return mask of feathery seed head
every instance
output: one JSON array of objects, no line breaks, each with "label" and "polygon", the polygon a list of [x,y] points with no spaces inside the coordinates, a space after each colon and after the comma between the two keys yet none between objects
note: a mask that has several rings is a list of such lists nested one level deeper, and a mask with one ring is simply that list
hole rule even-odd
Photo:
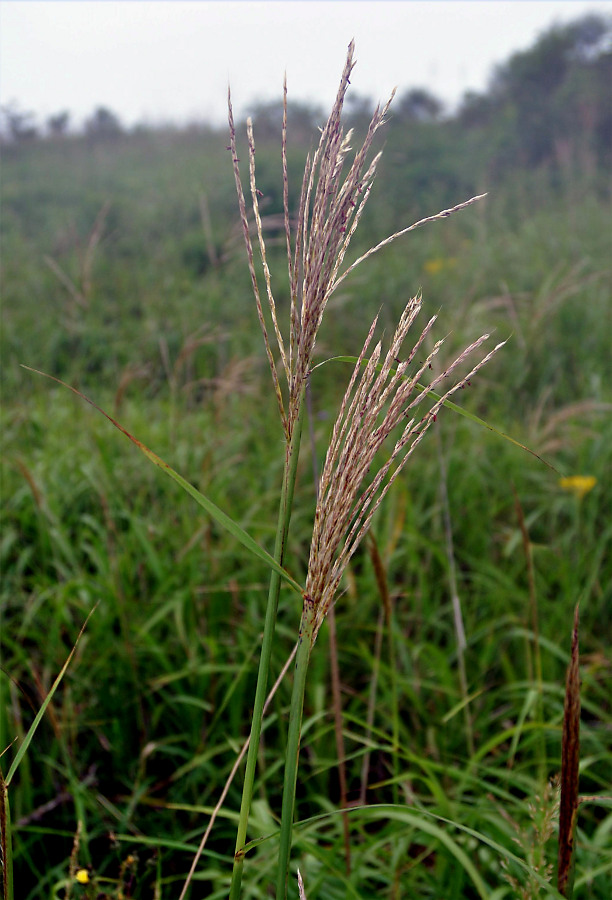
[{"label": "feathery seed head", "polygon": [[[499,344],[472,367],[471,371],[439,395],[435,391],[489,337],[484,335],[470,345],[426,386],[422,387],[418,382],[431,365],[443,342],[439,340],[413,373],[408,374],[408,368],[434,323],[435,317],[429,320],[406,359],[398,363],[398,357],[409,330],[421,308],[421,299],[418,295],[409,301],[400,319],[386,354],[382,357],[381,342],[377,343],[366,359],[378,322],[374,320],[354,369],[334,427],[320,481],[305,592],[314,609],[315,621],[313,641],[333,601],[345,568],[368,529],[375,511],[416,447],[421,441],[447,399],[466,384],[503,344]],[[396,433],[395,442],[386,460],[368,481],[368,476],[377,455],[392,432]],[[423,412],[416,412],[417,406],[425,403],[428,408]]]},{"label": "feathery seed head", "polygon": [[292,232],[289,215],[286,141],[287,129],[287,98],[286,81],[284,87],[282,139],[283,193],[291,304],[288,350],[278,322],[267,258],[256,185],[255,146],[252,123],[247,123],[250,192],[271,322],[287,383],[289,408],[286,412],[255,269],[254,255],[241,180],[231,100],[228,96],[230,143],[242,225],[256,305],[286,436],[289,440],[299,410],[300,400],[311,365],[317,335],[326,306],[339,280],[341,266],[368,199],[380,154],[368,163],[368,156],[375,134],[382,125],[391,100],[375,110],[365,138],[343,178],[351,148],[352,129],[345,134],[341,124],[343,104],[353,66],[354,45],[351,41],[334,104],[314,154],[307,159],[297,217],[297,228]]}]

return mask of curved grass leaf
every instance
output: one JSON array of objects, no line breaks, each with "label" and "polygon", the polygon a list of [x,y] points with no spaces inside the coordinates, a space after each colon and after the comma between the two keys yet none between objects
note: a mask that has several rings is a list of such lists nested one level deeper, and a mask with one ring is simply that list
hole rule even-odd
[{"label": "curved grass leaf", "polygon": [[[335,810],[314,816],[296,823],[296,830],[329,818],[347,813],[351,816],[357,814],[361,817],[394,819],[432,836],[441,842],[462,866],[470,878],[480,897],[484,900],[490,900],[492,891],[479,873],[466,851],[460,846],[443,826],[450,826],[476,839],[479,843],[487,845],[503,859],[510,860],[534,878],[540,887],[549,897],[562,898],[558,890],[543,878],[522,859],[488,836],[460,823],[423,809],[389,804],[377,804],[369,806]],[[245,846],[245,853],[268,840],[278,836],[279,832],[275,832],[252,840]]]},{"label": "curved grass leaf", "polygon": [[2,863],[2,872],[3,894],[4,900],[14,900],[13,886],[12,833],[8,789],[20,763],[25,755],[41,721],[70,663],[80,639],[84,632],[90,618],[97,607],[97,603],[90,611],[64,664],[42,704],[16,753],[5,779],[0,772],[0,844]]},{"label": "curved grass leaf", "polygon": [[97,603],[90,611],[64,664],[40,708],[22,743],[17,751],[4,781],[5,788],[8,788],[17,769],[28,748],[50,702],[62,679],[68,667],[73,656],[79,641],[87,625],[90,618],[99,604]]},{"label": "curved grass leaf", "polygon": [[178,473],[167,463],[134,436],[123,426],[88,397],[77,389],[54,376],[28,366],[22,365],[24,369],[46,377],[67,388],[98,411],[132,442],[146,457],[172,479],[198,503],[219,524],[235,538],[248,550],[281,576],[297,593],[302,594],[302,588],[274,558],[266,551],[242,528],[215,504]]},{"label": "curved grass leaf", "polygon": [[[491,425],[484,420],[472,413],[471,413],[449,400],[445,400],[443,405],[447,408],[463,416],[478,425],[485,428],[503,439],[508,441],[533,456],[558,475],[560,474],[554,466],[528,447],[510,436]],[[357,364],[359,358],[352,356],[336,356],[323,361],[312,368],[311,372],[318,368],[331,362],[344,362],[352,364],[353,366]],[[440,395],[433,391],[430,391],[430,395],[436,400],[440,400]],[[416,388],[422,392],[426,388],[422,385],[417,383]],[[368,362],[368,359],[363,359],[361,363],[365,366]],[[381,365],[377,365],[376,369],[380,371]]]}]

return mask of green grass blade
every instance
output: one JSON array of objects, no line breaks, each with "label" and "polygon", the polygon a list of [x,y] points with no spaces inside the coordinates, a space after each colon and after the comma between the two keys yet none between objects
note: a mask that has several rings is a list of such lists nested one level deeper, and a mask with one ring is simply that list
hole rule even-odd
[{"label": "green grass blade", "polygon": [[90,618],[98,605],[97,603],[90,611],[64,664],[39,710],[23,741],[18,749],[5,779],[0,776],[0,842],[2,853],[2,862],[3,894],[4,900],[13,900],[12,840],[8,788],[15,774],[31,743],[38,727],[69,665]]},{"label": "green grass blade", "polygon": [[5,787],[8,788],[16,771],[28,748],[53,696],[62,680],[73,656],[80,639],[84,632],[90,618],[98,605],[96,604],[89,613],[65,662],[62,668],[40,708],[21,745],[17,751],[9,770],[5,780]]},{"label": "green grass blade", "polygon": [[[489,900],[492,892],[476,868],[467,852],[454,839],[444,826],[449,826],[475,839],[480,843],[489,847],[498,854],[500,858],[510,860],[518,867],[533,877],[546,895],[555,898],[563,897],[558,890],[522,859],[507,848],[485,834],[474,829],[425,809],[391,804],[374,804],[370,806],[351,807],[348,811],[350,817],[384,820],[393,819],[404,823],[415,829],[440,841],[463,867],[483,900]],[[294,831],[301,831],[312,825],[343,814],[348,810],[337,809],[304,819],[294,824]],[[279,839],[280,831],[278,830],[251,840],[245,846],[245,854],[271,839]]]},{"label": "green grass blade", "polygon": [[[533,456],[554,472],[560,474],[554,466],[528,447],[510,436],[491,425],[487,422],[474,414],[469,412],[451,401],[446,399],[443,405],[447,408],[463,416],[481,427],[485,428],[500,437]],[[325,360],[313,367],[312,371],[330,362],[344,362],[352,364],[353,366],[357,364],[359,358],[352,356],[336,356]],[[434,391],[430,391],[431,398],[439,400],[441,396]],[[419,391],[425,390],[424,385],[418,384],[416,386]],[[366,365],[369,359],[362,359],[362,365]],[[380,371],[380,365],[376,367]]]},{"label": "green grass blade", "polygon": [[2,876],[3,896],[4,900],[13,900],[13,870],[12,847],[12,839],[10,813],[10,809],[7,786],[6,782],[0,772],[0,847],[2,859]]},{"label": "green grass blade", "polygon": [[302,588],[289,574],[286,570],[275,561],[272,555],[259,546],[255,540],[215,504],[178,473],[167,463],[134,436],[116,420],[80,391],[72,386],[53,376],[23,364],[22,368],[50,379],[67,388],[98,411],[120,431],[153,463],[172,479],[198,503],[216,521],[248,550],[284,579],[297,593],[302,594]]}]

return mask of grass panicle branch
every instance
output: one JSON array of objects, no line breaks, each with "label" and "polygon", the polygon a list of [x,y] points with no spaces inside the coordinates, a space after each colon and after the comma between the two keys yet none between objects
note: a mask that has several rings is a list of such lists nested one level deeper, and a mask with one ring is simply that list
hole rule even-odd
[{"label": "grass panicle branch", "polygon": [[475,196],[452,207],[441,211],[434,215],[426,217],[399,231],[389,236],[374,246],[352,263],[336,281],[336,287],[360,264],[397,239],[425,225],[448,217],[454,213],[465,209],[486,197],[488,193],[483,193]]},{"label": "grass panicle branch", "polygon": [[[244,194],[240,173],[236,142],[236,133],[230,92],[228,88],[228,117],[230,141],[229,149],[232,153],[232,160],[239,205],[239,210],[247,252],[248,264],[258,317],[262,331],[268,362],[270,367],[281,418],[288,443],[289,437],[287,427],[287,421],[280,384],[268,333],[255,267],[253,246],[252,244]],[[262,245],[261,251],[265,260],[265,245]],[[254,173],[254,162],[251,168]]]}]

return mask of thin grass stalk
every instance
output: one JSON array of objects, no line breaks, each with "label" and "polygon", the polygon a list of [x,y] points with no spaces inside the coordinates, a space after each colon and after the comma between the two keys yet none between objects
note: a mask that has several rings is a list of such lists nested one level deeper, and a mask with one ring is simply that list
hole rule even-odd
[{"label": "thin grass stalk", "polygon": [[561,780],[561,792],[559,818],[557,886],[560,893],[571,900],[573,894],[575,863],[575,833],[579,802],[578,796],[580,751],[580,706],[579,637],[579,604],[575,604],[570,663],[567,670],[562,739]]},{"label": "thin grass stalk", "polygon": [[399,799],[399,790],[398,786],[399,766],[398,752],[399,748],[399,733],[400,725],[398,671],[395,644],[394,640],[395,626],[394,608],[391,600],[385,568],[374,534],[370,531],[368,545],[369,553],[373,566],[378,589],[382,600],[387,630],[389,651],[389,666],[391,689],[392,750],[393,802],[397,803]]},{"label": "thin grass stalk", "polygon": [[287,738],[281,819],[279,852],[277,874],[276,900],[286,900],[288,883],[290,854],[293,828],[293,822],[304,698],[310,654],[314,640],[315,622],[316,624],[314,603],[305,595],[299,635],[299,645],[297,650]]},{"label": "thin grass stalk", "polygon": [[394,637],[395,631],[394,606],[390,603],[387,612],[387,627],[388,637],[391,698],[392,740],[392,751],[391,766],[393,779],[392,790],[393,803],[397,804],[399,800],[399,759],[398,755],[399,749],[400,718],[399,707],[399,687],[397,661]]},{"label": "thin grass stalk", "polygon": [[12,835],[8,789],[4,778],[0,772],[0,847],[2,858],[2,873],[3,895],[4,900],[13,900],[13,868],[12,845]]},{"label": "thin grass stalk", "polygon": [[[516,491],[513,485],[515,508],[520,528],[527,569],[533,651],[533,664],[535,672],[529,672],[529,676],[535,678],[537,693],[537,703],[536,710],[537,720],[541,726],[539,733],[539,763],[540,781],[545,781],[546,763],[546,739],[543,725],[544,721],[543,706],[543,681],[539,629],[539,621],[538,606],[533,559],[533,549],[524,515],[523,509]],[[527,639],[527,653],[529,668],[532,669],[529,639]]]},{"label": "thin grass stalk", "polygon": [[345,853],[345,871],[348,878],[351,872],[351,855],[347,806],[347,788],[345,750],[342,721],[342,701],[341,697],[338,646],[335,615],[335,608],[331,607],[328,616],[329,648],[332,696],[336,750],[338,758],[338,771],[340,791],[340,804],[343,811],[342,816]]},{"label": "thin grass stalk", "polygon": [[[235,850],[234,862],[229,898],[233,900],[238,900],[240,894],[248,820],[251,808],[266,694],[281,583],[280,577],[276,570],[272,570],[269,585],[269,589],[257,682],[253,709],[249,748],[248,750]],[[305,404],[302,399],[299,415],[287,450],[279,510],[279,514],[274,553],[274,559],[282,566],[290,521],[296,477],[302,426]]]},{"label": "thin grass stalk", "polygon": [[468,681],[465,660],[465,653],[467,645],[460,598],[458,592],[452,526],[447,484],[447,473],[442,449],[441,434],[441,428],[437,433],[437,439],[440,476],[440,490],[442,501],[447,558],[448,562],[449,581],[457,646],[457,656],[459,677],[466,733],[466,739],[469,758],[473,758],[475,750],[472,720],[469,704]]},{"label": "thin grass stalk", "polygon": [[360,776],[361,783],[360,785],[359,804],[365,807],[368,787],[371,752],[370,747],[376,706],[378,682],[381,660],[384,625],[384,613],[381,607],[377,622],[375,635],[373,673],[370,682],[370,693],[368,699],[366,722],[366,728],[364,742],[366,749],[363,759]]},{"label": "thin grass stalk", "polygon": [[[189,872],[179,896],[178,900],[184,900],[196,870],[199,861],[218,814],[222,807],[230,787],[243,759],[247,752],[251,739],[249,735],[235,761],[218,800],[214,808],[205,831],[192,862]],[[297,649],[296,643],[268,695],[264,704],[263,715],[265,716],[274,697],[280,685],[283,681],[295,656]]]}]

